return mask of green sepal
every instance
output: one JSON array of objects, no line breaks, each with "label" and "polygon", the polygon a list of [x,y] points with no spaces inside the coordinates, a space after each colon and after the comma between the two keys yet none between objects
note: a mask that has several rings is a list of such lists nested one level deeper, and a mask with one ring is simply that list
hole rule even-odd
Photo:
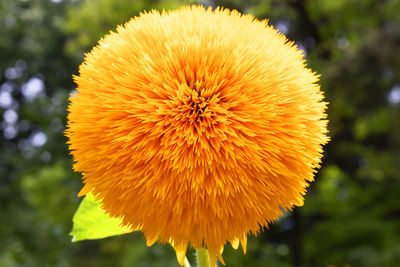
[{"label": "green sepal", "polygon": [[134,231],[126,226],[122,226],[122,220],[117,218],[113,218],[108,215],[104,211],[101,207],[100,201],[96,201],[92,193],[88,193],[82,201],[73,218],[73,228],[70,235],[73,236],[72,241],[75,242],[88,239],[100,239],[112,236],[124,234],[129,233]]}]

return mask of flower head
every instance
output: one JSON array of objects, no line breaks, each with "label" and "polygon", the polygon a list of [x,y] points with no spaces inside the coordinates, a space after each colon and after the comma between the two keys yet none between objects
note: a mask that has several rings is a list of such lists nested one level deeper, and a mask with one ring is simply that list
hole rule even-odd
[{"label": "flower head", "polygon": [[137,16],[107,36],[86,56],[76,80],[78,92],[70,101],[67,133],[70,149],[75,161],[74,170],[82,172],[85,185],[80,195],[92,192],[100,199],[106,212],[112,216],[122,218],[125,225],[142,230],[149,246],[157,241],[174,243],[179,261],[182,265],[187,245],[209,248],[212,261],[221,254],[223,246],[229,241],[236,248],[240,241],[245,251],[247,235],[259,233],[261,226],[266,226],[282,215],[282,210],[302,205],[308,183],[313,180],[315,168],[319,167],[323,144],[327,142],[326,104],[317,82],[319,78],[305,66],[302,52],[265,21],[258,21],[254,17],[225,9],[212,10],[201,7],[184,7],[175,11],[159,13],[155,11]]}]

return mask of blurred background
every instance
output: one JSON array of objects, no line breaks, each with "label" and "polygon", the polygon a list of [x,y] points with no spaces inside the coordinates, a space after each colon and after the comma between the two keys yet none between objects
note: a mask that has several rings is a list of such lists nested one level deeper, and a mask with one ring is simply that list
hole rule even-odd
[{"label": "blurred background", "polygon": [[[228,267],[253,266],[376,266],[391,267],[400,266],[400,35],[400,1],[392,0],[250,0],[210,1],[200,2],[207,6],[222,6],[253,14],[260,19],[269,18],[271,23],[292,40],[302,49],[310,67],[321,75],[321,86],[329,103],[329,128],[332,141],[326,146],[323,166],[309,190],[304,206],[286,215],[257,238],[250,238],[246,255],[227,246],[224,257]],[[140,232],[96,241],[71,242],[72,217],[80,202],[76,194],[81,189],[80,175],[72,172],[72,160],[68,153],[63,134],[66,122],[66,109],[69,95],[75,86],[71,75],[76,75],[84,54],[104,35],[143,10],[176,8],[183,4],[200,3],[195,1],[150,0],[0,0],[0,7],[0,240],[0,266],[178,266],[173,249],[169,246],[156,245],[148,249]],[[193,262],[193,250],[187,254]]]}]

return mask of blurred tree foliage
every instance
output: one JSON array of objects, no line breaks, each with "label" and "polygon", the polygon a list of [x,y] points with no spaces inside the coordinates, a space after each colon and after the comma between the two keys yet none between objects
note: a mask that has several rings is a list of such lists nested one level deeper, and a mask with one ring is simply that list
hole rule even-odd
[{"label": "blurred tree foliage", "polygon": [[[327,146],[322,169],[311,186],[305,202],[305,206],[287,214],[257,238],[250,238],[246,256],[228,247],[223,254],[229,266],[398,266],[400,262],[400,55],[400,0],[318,0],[314,1],[290,0],[230,0],[226,1],[203,1],[203,5],[222,6],[253,14],[260,19],[267,18],[303,50],[309,66],[321,75],[321,84],[329,103],[330,133],[332,140]],[[0,186],[0,266],[177,266],[172,247],[157,245],[147,249],[139,232],[103,240],[72,243],[68,234],[72,226],[72,216],[80,201],[76,195],[80,188],[80,175],[72,172],[72,161],[68,154],[63,135],[68,95],[74,87],[71,75],[76,74],[84,54],[105,34],[141,11],[155,8],[160,10],[174,8],[194,1],[154,0],[150,1],[138,0],[1,0],[0,5],[0,108],[1,115]]]}]

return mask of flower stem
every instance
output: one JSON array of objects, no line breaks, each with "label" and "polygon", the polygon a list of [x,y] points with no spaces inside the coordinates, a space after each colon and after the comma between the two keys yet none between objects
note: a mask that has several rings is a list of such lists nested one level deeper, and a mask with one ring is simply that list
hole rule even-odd
[{"label": "flower stem", "polygon": [[210,258],[208,250],[204,248],[198,248],[197,250],[196,248],[197,262],[197,267],[211,267],[210,264]]}]

